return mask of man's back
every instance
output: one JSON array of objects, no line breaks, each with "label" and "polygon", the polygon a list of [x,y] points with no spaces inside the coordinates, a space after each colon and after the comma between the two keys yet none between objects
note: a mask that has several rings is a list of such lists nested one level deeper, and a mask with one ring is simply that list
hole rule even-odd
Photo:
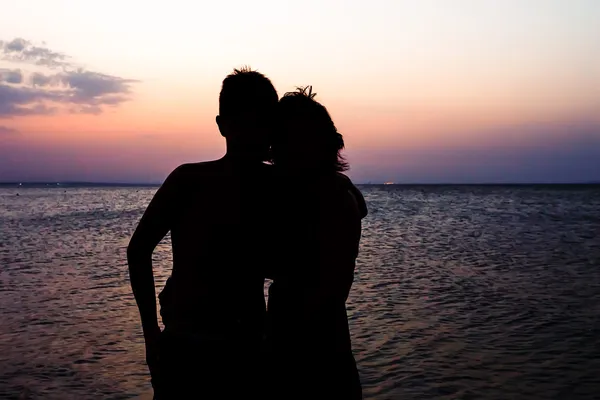
[{"label": "man's back", "polygon": [[237,165],[225,159],[211,162],[183,165],[177,169],[171,184],[171,237],[173,249],[173,272],[164,290],[159,296],[164,326],[215,336],[255,336],[257,340],[261,338],[265,308],[263,292],[264,276],[260,268],[265,254],[266,244],[264,235],[267,231],[270,172],[270,167],[262,164],[251,167]]},{"label": "man's back", "polygon": [[[157,398],[186,398],[191,393],[228,398],[237,398],[243,393],[255,391],[259,383],[260,347],[263,334],[265,314],[264,277],[261,265],[264,261],[267,242],[264,235],[268,230],[270,167],[266,165],[240,166],[223,159],[218,161],[182,165],[173,172],[165,189],[169,196],[169,213],[173,254],[173,273],[159,297],[165,329],[162,334],[159,353],[160,367],[159,379],[155,384]],[[199,378],[203,384],[198,386]]]}]

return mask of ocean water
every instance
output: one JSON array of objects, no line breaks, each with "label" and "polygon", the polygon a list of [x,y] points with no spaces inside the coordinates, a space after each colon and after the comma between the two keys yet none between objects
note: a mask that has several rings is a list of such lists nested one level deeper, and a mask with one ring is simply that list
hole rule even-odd
[{"label": "ocean water", "polygon": [[[371,212],[365,220],[355,282],[348,304],[354,348],[366,399],[600,399],[600,186],[395,186],[361,186]],[[138,314],[128,281],[125,248],[137,222],[156,188],[0,188],[0,398],[65,399],[130,399],[150,392]],[[153,255],[159,289],[168,277],[171,256],[168,237]]]}]

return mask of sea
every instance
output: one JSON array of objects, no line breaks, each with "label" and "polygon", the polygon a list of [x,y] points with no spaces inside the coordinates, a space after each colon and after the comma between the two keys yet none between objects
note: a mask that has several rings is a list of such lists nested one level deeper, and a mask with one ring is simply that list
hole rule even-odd
[{"label": "sea", "polygon": [[[360,185],[370,211],[363,221],[363,234],[353,287],[347,305],[354,350],[366,399],[600,399],[600,185]],[[7,185],[0,188],[0,399],[150,399],[152,393],[144,357],[144,346],[136,305],[129,286],[125,250],[135,226],[158,187],[61,185],[26,187]],[[156,281],[159,290],[170,274],[171,252],[168,236],[153,253]]]}]

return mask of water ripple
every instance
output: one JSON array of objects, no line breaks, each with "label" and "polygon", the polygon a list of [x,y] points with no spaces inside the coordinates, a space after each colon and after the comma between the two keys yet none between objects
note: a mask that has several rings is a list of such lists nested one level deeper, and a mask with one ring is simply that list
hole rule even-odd
[{"label": "water ripple", "polygon": [[[371,211],[363,226],[363,235],[355,282],[348,305],[354,347],[366,399],[597,399],[600,380],[600,189],[596,187],[556,188],[548,187],[368,186],[362,188]],[[155,189],[70,188],[66,189],[23,189],[17,198],[15,189],[0,189],[0,309],[3,323],[0,327],[0,398],[16,398],[25,391],[32,399],[129,399],[149,391],[139,319],[126,272],[125,248],[136,223]],[[170,242],[167,236],[154,255],[159,288],[167,280],[171,259]]]}]

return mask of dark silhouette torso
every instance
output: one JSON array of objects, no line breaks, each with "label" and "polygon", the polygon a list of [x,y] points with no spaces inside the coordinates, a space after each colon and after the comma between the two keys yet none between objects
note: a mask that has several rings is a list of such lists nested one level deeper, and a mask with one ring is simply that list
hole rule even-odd
[{"label": "dark silhouette torso", "polygon": [[264,265],[269,254],[268,241],[264,237],[270,231],[271,167],[263,164],[237,164],[226,159],[211,162],[184,165],[176,169],[166,190],[170,201],[164,217],[169,220],[173,252],[173,272],[159,296],[160,311],[165,328],[161,334],[158,357],[159,369],[154,387],[156,399],[179,399],[199,397],[236,399],[260,391],[261,375],[261,348],[266,310],[264,296]]},{"label": "dark silhouette torso", "polygon": [[263,293],[264,277],[261,267],[266,245],[261,239],[268,228],[266,216],[269,196],[270,167],[266,165],[242,166],[221,160],[212,162],[187,165],[183,168],[176,186],[171,233],[173,252],[173,272],[164,289],[159,296],[163,321],[166,327],[172,326],[188,331],[223,337],[236,337],[248,340],[259,340],[262,334],[265,305]]},{"label": "dark silhouette torso", "polygon": [[[307,306],[306,299],[323,283],[319,281],[323,268],[337,268],[327,263],[323,256],[323,247],[329,240],[323,234],[332,207],[356,189],[350,182],[337,176],[327,176],[320,179],[308,178],[278,185],[279,207],[276,229],[280,234],[276,239],[277,253],[275,266],[271,273],[273,280],[269,292],[268,319],[269,323],[268,338],[269,349],[272,356],[272,366],[274,398],[283,393],[290,398],[336,398],[353,399],[360,398],[360,384],[352,351],[344,295],[318,304],[318,308]],[[338,284],[349,288],[353,280],[354,261],[346,265],[346,271],[339,271]],[[358,251],[358,238],[348,241],[338,255],[354,259]],[[295,387],[294,392],[289,392],[288,387]]]}]

